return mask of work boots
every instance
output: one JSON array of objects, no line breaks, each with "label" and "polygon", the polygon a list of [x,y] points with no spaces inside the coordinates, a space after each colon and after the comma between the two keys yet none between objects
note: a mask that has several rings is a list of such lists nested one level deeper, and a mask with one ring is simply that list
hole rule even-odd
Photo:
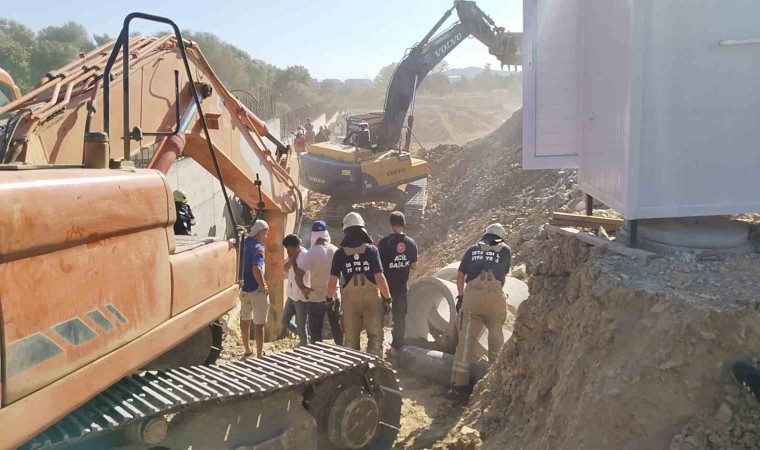
[{"label": "work boots", "polygon": [[453,386],[443,397],[448,400],[458,404],[465,405],[469,402],[469,398],[472,391],[469,386]]}]

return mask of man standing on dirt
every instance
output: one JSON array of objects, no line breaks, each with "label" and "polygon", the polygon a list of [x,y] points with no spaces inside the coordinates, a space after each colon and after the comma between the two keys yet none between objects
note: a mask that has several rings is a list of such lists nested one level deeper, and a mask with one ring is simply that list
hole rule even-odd
[{"label": "man standing on dirt", "polygon": [[310,144],[314,143],[315,139],[314,125],[312,123],[310,118],[306,118],[306,122],[304,125],[305,133],[305,137],[308,144]]},{"label": "man standing on dirt", "polygon": [[391,311],[391,296],[384,276],[378,250],[372,243],[372,239],[367,232],[363,218],[358,213],[350,212],[343,220],[344,237],[339,248],[334,254],[327,291],[327,296],[331,298],[335,297],[338,280],[342,276],[343,314],[346,346],[357,350],[361,347],[359,340],[362,329],[366,329],[368,338],[367,352],[382,357],[383,332],[384,315]]},{"label": "man standing on dirt", "polygon": [[386,356],[395,357],[399,349],[404,345],[405,321],[407,310],[407,302],[408,284],[410,273],[416,269],[418,257],[418,250],[416,242],[404,233],[405,225],[405,215],[397,210],[390,214],[389,219],[391,234],[380,240],[378,247],[385,275],[393,302],[392,306],[393,328],[392,334],[393,340]]},{"label": "man standing on dirt", "polygon": [[311,245],[300,268],[304,271],[309,273],[311,287],[313,291],[309,296],[309,301],[307,305],[307,321],[310,343],[322,341],[324,319],[326,313],[330,323],[332,335],[337,345],[343,345],[343,332],[340,322],[340,299],[338,295],[334,298],[327,297],[327,289],[333,257],[338,248],[331,243],[330,235],[325,221],[315,221],[312,226],[311,237]]},{"label": "man standing on dirt", "polygon": [[291,301],[295,310],[296,324],[296,333],[299,339],[299,347],[308,344],[308,337],[306,328],[307,312],[307,303],[312,290],[309,286],[310,281],[309,274],[302,269],[306,256],[306,250],[301,244],[301,240],[296,234],[289,234],[283,239],[282,244],[285,248],[288,256],[284,268],[288,276],[288,300]]},{"label": "man standing on dirt", "polygon": [[452,389],[447,398],[466,403],[470,392],[469,381],[472,358],[483,324],[488,329],[488,357],[491,364],[495,361],[504,343],[503,326],[506,319],[506,299],[502,289],[510,267],[511,251],[505,242],[506,232],[501,224],[495,223],[488,226],[481,241],[468,249],[462,258],[457,275],[457,301],[456,305],[459,340],[454,358],[452,373]]},{"label": "man standing on dirt", "polygon": [[240,323],[242,339],[245,350],[244,358],[252,355],[250,344],[250,325],[252,320],[254,324],[254,336],[256,343],[257,357],[261,357],[263,352],[264,329],[267,319],[269,306],[268,287],[264,277],[265,273],[265,260],[264,243],[267,239],[269,227],[265,221],[257,220],[252,226],[244,243],[243,284],[239,297],[241,302]]}]

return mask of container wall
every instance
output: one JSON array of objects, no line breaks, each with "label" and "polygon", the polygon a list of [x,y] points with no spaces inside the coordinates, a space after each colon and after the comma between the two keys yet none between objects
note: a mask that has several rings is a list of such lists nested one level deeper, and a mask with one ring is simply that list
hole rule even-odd
[{"label": "container wall", "polygon": [[581,0],[524,0],[523,81],[524,124],[523,169],[577,168],[578,140],[579,131],[578,110],[580,74]]},{"label": "container wall", "polygon": [[720,45],[721,40],[743,40],[760,39],[760,3],[755,0],[685,0],[661,2],[648,0],[646,14],[642,15],[642,33],[636,38],[646,43],[643,59],[645,71],[642,98],[642,126],[639,152],[640,166],[637,181],[639,208],[636,214],[639,218],[727,214],[760,211],[760,175],[760,61],[760,44]]},{"label": "container wall", "polygon": [[628,156],[630,137],[630,84],[631,80],[630,49],[631,9],[627,0],[584,0],[582,9],[583,33],[583,82],[581,92],[582,125],[579,180],[583,190],[624,214],[629,207],[626,188]]}]

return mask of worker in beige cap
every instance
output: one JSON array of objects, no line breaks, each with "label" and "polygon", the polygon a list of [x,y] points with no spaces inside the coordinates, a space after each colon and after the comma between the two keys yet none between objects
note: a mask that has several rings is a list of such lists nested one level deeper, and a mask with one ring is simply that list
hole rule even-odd
[{"label": "worker in beige cap", "polygon": [[343,220],[344,236],[339,248],[334,254],[327,289],[327,298],[335,298],[338,280],[342,277],[344,339],[345,346],[359,350],[359,340],[362,329],[366,330],[368,339],[367,352],[382,357],[383,349],[383,329],[384,317],[391,311],[391,298],[377,247],[372,244],[372,240],[366,230],[363,218],[358,213],[350,212]]},{"label": "worker in beige cap", "polygon": [[505,242],[506,232],[501,224],[495,223],[488,226],[481,241],[469,248],[462,258],[457,275],[457,301],[456,305],[459,340],[456,350],[452,372],[452,389],[447,398],[463,402],[467,401],[470,391],[469,378],[475,347],[484,324],[488,331],[488,357],[491,364],[495,361],[504,343],[503,326],[506,319],[506,300],[503,288],[510,267],[511,251]]},{"label": "worker in beige cap", "polygon": [[252,320],[254,325],[254,336],[256,343],[257,357],[261,357],[263,352],[264,326],[267,321],[269,305],[268,288],[265,278],[265,253],[264,244],[268,236],[269,226],[264,220],[256,220],[250,229],[244,242],[243,277],[243,283],[239,296],[241,304],[241,319],[240,324],[243,343],[245,350],[244,357],[250,357],[252,353],[249,342],[250,336],[250,325]]}]

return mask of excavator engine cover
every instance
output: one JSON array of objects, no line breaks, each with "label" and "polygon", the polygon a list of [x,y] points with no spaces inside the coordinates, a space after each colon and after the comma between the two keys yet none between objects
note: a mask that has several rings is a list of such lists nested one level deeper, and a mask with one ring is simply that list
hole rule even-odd
[{"label": "excavator engine cover", "polygon": [[320,143],[309,146],[308,152],[300,155],[301,165],[301,184],[313,191],[331,196],[348,197],[359,200],[368,195],[396,188],[402,185],[426,178],[428,174],[428,164],[424,160],[413,158],[407,153],[394,150],[378,153],[348,145],[329,143]]}]

